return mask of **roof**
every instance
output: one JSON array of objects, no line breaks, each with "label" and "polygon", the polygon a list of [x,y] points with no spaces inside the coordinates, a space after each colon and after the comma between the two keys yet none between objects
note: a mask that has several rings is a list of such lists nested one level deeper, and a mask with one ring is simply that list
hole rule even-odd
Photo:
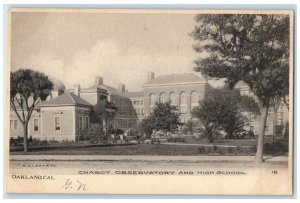
[{"label": "roof", "polygon": [[124,92],[121,92],[117,89],[113,87],[106,85],[101,85],[97,86],[93,85],[93,86],[86,88],[82,88],[81,91],[84,92],[89,92],[89,91],[93,92],[97,91],[97,89],[101,91],[101,90],[107,92],[105,93],[109,92],[110,94],[117,95],[124,97],[128,97],[127,96]]},{"label": "roof", "polygon": [[178,74],[162,75],[155,78],[148,82],[149,83],[144,84],[144,86],[151,85],[159,85],[168,84],[185,83],[201,82],[205,82],[205,79],[202,77],[200,77],[192,73],[186,73],[182,74]]},{"label": "roof", "polygon": [[42,102],[40,105],[41,107],[50,106],[92,106],[92,105],[83,99],[73,93],[67,92],[65,92],[65,93],[59,96],[49,100],[49,101]]},{"label": "roof", "polygon": [[120,96],[125,97],[126,97],[126,94],[123,92],[122,92],[115,88],[107,85],[100,85],[100,87],[106,90],[111,94]]},{"label": "roof", "polygon": [[140,91],[141,92],[128,92],[127,95],[129,98],[139,97],[143,97],[144,96],[144,92]]}]

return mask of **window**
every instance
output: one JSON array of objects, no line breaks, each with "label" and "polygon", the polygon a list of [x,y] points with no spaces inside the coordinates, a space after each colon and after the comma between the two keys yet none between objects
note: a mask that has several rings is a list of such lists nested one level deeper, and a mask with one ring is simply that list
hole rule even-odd
[{"label": "window", "polygon": [[161,93],[159,96],[159,102],[161,103],[165,103],[166,101],[166,94],[165,93]]},{"label": "window", "polygon": [[144,108],[142,108],[141,111],[141,115],[144,115]]},{"label": "window", "polygon": [[181,92],[180,97],[180,112],[183,113],[187,113],[187,100],[186,93],[185,92]]},{"label": "window", "polygon": [[194,107],[198,106],[198,95],[196,91],[193,91],[191,94],[191,111]]},{"label": "window", "polygon": [[83,124],[83,117],[81,115],[79,118],[79,124],[80,130],[83,130],[84,129]]},{"label": "window", "polygon": [[18,129],[17,128],[17,120],[10,120],[10,130]]},{"label": "window", "polygon": [[170,95],[170,104],[176,106],[177,106],[176,95],[174,92],[171,92]]},{"label": "window", "polygon": [[14,120],[10,120],[10,130],[13,130],[13,126],[14,128],[13,124]]},{"label": "window", "polygon": [[33,122],[34,126],[34,131],[37,132],[39,128],[38,125],[38,119],[34,119],[33,121],[35,122]]},{"label": "window", "polygon": [[55,129],[56,131],[60,131],[61,129],[61,122],[60,117],[55,117]]},{"label": "window", "polygon": [[141,105],[144,105],[144,100],[141,100]]},{"label": "window", "polygon": [[86,129],[90,128],[89,127],[89,118],[90,117],[86,116]]},{"label": "window", "polygon": [[154,107],[155,101],[155,95],[153,92],[151,95],[150,93],[149,100],[150,100],[149,102],[150,106],[149,104],[150,108],[150,113]]},{"label": "window", "polygon": [[138,100],[134,100],[133,103],[133,105],[140,105],[140,102]]},{"label": "window", "polygon": [[269,130],[269,126],[265,126],[265,132],[268,132]]}]

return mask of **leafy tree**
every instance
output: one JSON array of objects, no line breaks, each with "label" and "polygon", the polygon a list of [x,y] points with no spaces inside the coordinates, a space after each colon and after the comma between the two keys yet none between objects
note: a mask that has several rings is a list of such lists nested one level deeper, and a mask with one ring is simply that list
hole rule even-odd
[{"label": "leafy tree", "polygon": [[[238,90],[231,90],[226,87],[220,89],[216,89],[205,92],[204,99],[201,101],[199,106],[193,109],[193,116],[197,117],[202,123],[205,129],[205,133],[210,141],[211,143],[215,137],[210,134],[217,131],[221,128],[223,128],[227,134],[229,138],[232,138],[242,131],[245,123],[245,118],[241,115],[240,111],[241,101],[241,97]],[[254,106],[253,104],[250,105]]]},{"label": "leafy tree", "polygon": [[49,80],[51,80],[53,84],[53,90],[57,90],[58,91],[58,95],[60,95],[64,93],[66,89],[64,83],[61,81],[55,78],[49,78]]},{"label": "leafy tree", "polygon": [[[117,111],[117,107],[111,102],[109,102],[105,99],[101,99],[98,103],[94,105],[90,112],[91,122],[95,124],[99,124],[103,129],[103,118],[107,117],[108,116],[108,112],[107,109],[112,109],[116,111]],[[111,128],[110,130],[112,130]],[[115,115],[115,112],[114,113]]]},{"label": "leafy tree", "polygon": [[178,128],[178,125],[182,125],[181,124],[179,120],[179,116],[176,112],[175,114],[176,108],[176,107],[171,105],[170,102],[163,103],[159,103],[157,102],[154,107],[153,110],[147,118],[142,121],[141,126],[144,132],[148,135],[152,133],[152,130],[160,130],[164,131],[173,132]]},{"label": "leafy tree", "polygon": [[11,72],[10,77],[10,105],[13,110],[22,124],[24,133],[24,152],[28,152],[28,124],[30,120],[33,111],[36,110],[37,105],[42,101],[46,100],[50,93],[53,88],[53,83],[49,80],[47,76],[42,73],[28,69],[20,69],[14,72]]},{"label": "leafy tree", "polygon": [[192,119],[187,120],[184,124],[184,126],[187,132],[191,134],[193,134],[194,128],[196,124],[195,123]]},{"label": "leafy tree", "polygon": [[154,121],[153,117],[148,116],[147,118],[142,120],[142,121],[139,125],[138,127],[140,131],[146,135],[148,137],[150,137],[154,129],[154,124],[153,126]]},{"label": "leafy tree", "polygon": [[263,153],[264,135],[268,110],[273,101],[279,98],[285,98],[289,91],[289,41],[290,43],[289,30],[290,20],[288,15],[248,14],[226,14],[222,15],[216,14],[209,15],[205,14],[199,14],[194,18],[198,24],[192,33],[192,35],[197,42],[194,47],[197,52],[202,53],[208,53],[206,58],[203,57],[194,62],[196,65],[195,70],[214,78],[225,78],[232,89],[239,80],[245,82],[257,98],[261,107],[261,112],[260,127],[257,146],[256,160],[257,164],[263,162]]}]

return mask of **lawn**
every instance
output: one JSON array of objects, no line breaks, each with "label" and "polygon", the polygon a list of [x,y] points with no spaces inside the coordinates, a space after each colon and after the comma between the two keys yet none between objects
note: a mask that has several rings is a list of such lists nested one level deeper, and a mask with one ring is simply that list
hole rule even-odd
[{"label": "lawn", "polygon": [[[42,154],[45,155],[105,155],[169,155],[178,156],[180,155],[185,156],[202,155],[200,154],[211,155],[218,155],[222,154],[231,155],[250,155],[249,149],[247,152],[245,149],[232,149],[228,152],[227,148],[223,147],[215,149],[213,147],[205,148],[206,151],[204,152],[202,147],[195,145],[196,146],[186,145],[175,145],[153,144],[136,144],[134,145],[110,146],[95,146],[75,148],[74,147],[70,148],[59,148],[37,149],[31,150],[27,154],[38,155]],[[11,152],[11,154],[23,154],[23,151],[14,151],[16,152]]]},{"label": "lawn", "polygon": [[[215,156],[222,155],[236,155],[254,155],[256,151],[256,139],[242,139],[240,140],[226,140],[222,143],[204,143],[198,144],[178,143],[156,144],[109,144],[103,144],[77,143],[59,143],[51,144],[43,146],[30,146],[28,154],[39,155],[157,155],[184,156],[207,155],[211,155]],[[18,147],[11,150],[10,154],[23,154],[22,147]],[[277,153],[276,150],[270,150],[277,146],[269,145],[268,148],[267,153],[272,154]],[[270,143],[273,141],[271,138],[267,138],[264,143]],[[283,151],[279,149],[280,152],[284,152]],[[280,145],[279,148],[283,148]]]}]

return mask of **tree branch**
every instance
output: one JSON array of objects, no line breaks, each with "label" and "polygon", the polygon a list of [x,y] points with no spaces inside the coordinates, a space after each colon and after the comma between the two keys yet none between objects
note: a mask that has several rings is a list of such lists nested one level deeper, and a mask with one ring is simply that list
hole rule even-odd
[{"label": "tree branch", "polygon": [[10,104],[15,113],[19,119],[22,124],[24,124],[24,120],[22,120],[22,119],[18,112],[14,103],[14,97],[10,102]]}]

